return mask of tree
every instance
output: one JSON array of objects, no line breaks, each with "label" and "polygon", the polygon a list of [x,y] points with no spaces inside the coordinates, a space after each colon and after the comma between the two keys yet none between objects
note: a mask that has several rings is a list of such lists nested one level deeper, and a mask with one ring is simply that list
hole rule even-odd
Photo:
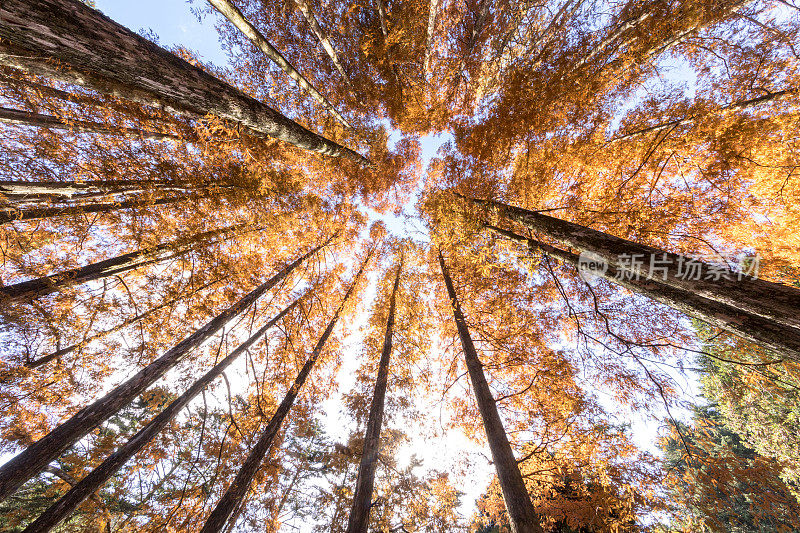
[{"label": "tree", "polygon": [[779,478],[780,468],[775,462],[762,456],[744,444],[739,436],[721,424],[719,413],[711,406],[695,408],[693,426],[673,426],[663,443],[668,474],[667,485],[676,499],[676,513],[679,527],[692,529],[700,527],[713,531],[789,531],[798,527],[797,520],[798,503],[785,483]]},{"label": "tree", "polygon": [[379,451],[379,444],[391,353],[393,329],[395,316],[396,298],[403,265],[402,250],[389,300],[388,318],[386,323],[385,338],[378,369],[368,423],[365,431],[364,442],[362,449],[357,481],[347,528],[348,533],[366,532],[372,503],[372,495]]},{"label": "tree", "polygon": [[[27,62],[24,55],[2,56],[11,60],[7,65],[71,82],[86,83],[102,92],[124,95],[132,100],[159,107],[166,106],[177,111],[202,116],[210,112],[242,124],[258,132],[275,137],[305,149],[329,155],[346,157],[364,165],[366,160],[354,152],[313,133],[232,87],[120,26],[96,11],[75,0],[24,5],[4,4],[4,23],[0,30],[0,35],[22,51],[36,43],[51,42],[47,47],[29,50]],[[71,70],[52,68],[46,62],[36,61],[36,54],[42,57],[53,57],[77,69],[92,72],[93,76],[81,76]],[[36,34],[36,28],[55,27],[48,21],[59,20],[60,34],[58,43]],[[120,50],[139,50],[140,67],[129,65]],[[92,51],[93,58],[77,50]]]},{"label": "tree", "polygon": [[241,299],[138,373],[106,395],[80,411],[4,465],[0,470],[0,499],[4,499],[18,488],[24,482],[106,419],[137,396],[189,353],[195,347],[201,344],[220,329],[232,318],[244,311],[258,298],[288,275],[302,262],[328,243],[326,242],[301,256]]},{"label": "tree", "polygon": [[738,435],[744,445],[766,458],[772,458],[781,466],[780,477],[799,501],[798,484],[800,480],[800,466],[797,462],[797,443],[789,436],[797,433],[798,419],[798,396],[796,376],[789,363],[776,362],[771,354],[766,354],[756,347],[722,335],[712,337],[713,332],[706,327],[699,327],[700,337],[707,340],[702,353],[698,355],[700,366],[704,371],[702,382],[704,395],[714,407],[714,413],[719,423]]},{"label": "tree", "polygon": [[243,230],[242,226],[217,229],[174,242],[163,243],[150,250],[139,250],[83,267],[45,277],[18,283],[13,285],[0,288],[0,294],[10,298],[22,299],[42,296],[56,290],[62,285],[87,282],[118,274],[138,267],[173,258],[189,251],[191,247],[206,240]]},{"label": "tree", "polygon": [[[800,325],[797,321],[800,197],[797,131],[800,20],[795,6],[784,0],[651,1],[361,0],[347,3],[310,0],[214,0],[193,9],[198,16],[223,12],[219,35],[229,66],[212,65],[184,47],[160,48],[155,35],[138,36],[78,0],[9,1],[0,6],[0,169],[0,250],[4,304],[0,308],[0,450],[19,454],[0,469],[0,477],[19,489],[7,498],[3,526],[33,530],[281,531],[300,526],[318,531],[384,531],[451,531],[467,527],[461,506],[468,472],[488,467],[496,472],[471,528],[548,531],[645,531],[659,512],[673,511],[672,528],[788,530],[795,527],[795,402]],[[642,417],[672,427],[670,464],[663,465],[636,445],[645,435],[619,421]],[[714,404],[703,421],[681,426],[684,384],[700,379]],[[431,442],[465,442],[465,455],[417,453]],[[432,132],[449,140],[427,164]],[[669,263],[656,273],[637,254]],[[696,280],[680,276],[690,258]],[[605,269],[589,276],[586,262]],[[758,279],[743,272],[759,264]]]},{"label": "tree", "polygon": [[438,255],[443,278],[452,304],[454,317],[458,330],[475,395],[481,414],[506,505],[514,532],[542,531],[539,519],[534,510],[524,486],[520,473],[509,444],[493,398],[490,391],[468,329],[451,279],[440,249]]},{"label": "tree", "polygon": [[211,4],[235,26],[247,36],[253,44],[273,61],[305,91],[313,97],[339,121],[346,127],[350,127],[349,124],[325,97],[321,95],[317,89],[290,64],[242,14],[234,4],[228,0],[209,0]]},{"label": "tree", "polygon": [[253,448],[248,455],[232,483],[209,516],[203,528],[203,532],[210,532],[221,531],[241,507],[243,498],[248,491],[253,477],[258,469],[264,457],[269,450],[275,437],[307,378],[313,368],[334,328],[344,307],[353,293],[368,262],[374,250],[374,247],[369,250],[353,280],[323,333],[281,403],[278,407]]},{"label": "tree", "polygon": [[[800,352],[795,346],[799,346],[793,329],[783,327],[763,318],[745,315],[729,306],[698,296],[691,292],[673,288],[652,279],[645,279],[624,274],[618,269],[606,265],[606,269],[598,269],[587,274],[598,276],[671,307],[707,323],[725,330],[793,359],[800,357]],[[588,268],[587,264],[581,262],[581,256],[488,224],[487,229],[510,239],[526,244],[531,251],[539,251],[570,264],[576,268]]]}]

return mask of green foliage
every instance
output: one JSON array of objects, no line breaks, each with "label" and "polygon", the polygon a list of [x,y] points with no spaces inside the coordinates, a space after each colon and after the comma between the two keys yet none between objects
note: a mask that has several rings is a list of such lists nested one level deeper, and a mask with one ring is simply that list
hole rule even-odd
[{"label": "green foliage", "polygon": [[796,498],[800,499],[800,398],[800,382],[797,378],[798,374],[789,364],[764,364],[776,360],[774,355],[764,353],[753,346],[732,337],[719,337],[705,347],[706,355],[701,356],[699,361],[705,373],[702,379],[704,394],[715,406],[725,425],[740,435],[744,442],[763,456],[774,458],[782,467],[780,476],[790,487]]},{"label": "green foliage", "polygon": [[692,425],[680,424],[672,426],[672,433],[663,443],[664,460],[667,473],[667,487],[674,500],[672,526],[679,531],[710,531],[715,532],[762,533],[784,531],[796,531],[800,509],[789,488],[779,477],[780,469],[774,461],[763,456],[748,446],[740,436],[724,425],[722,416],[713,406],[696,406]]}]

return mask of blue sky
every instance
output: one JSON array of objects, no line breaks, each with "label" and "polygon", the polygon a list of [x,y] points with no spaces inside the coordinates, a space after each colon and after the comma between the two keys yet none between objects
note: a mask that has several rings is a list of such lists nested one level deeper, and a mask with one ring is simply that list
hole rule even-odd
[{"label": "blue sky", "polygon": [[151,30],[158,35],[162,46],[182,45],[200,54],[203,60],[210,61],[218,65],[227,64],[227,59],[219,44],[217,33],[215,29],[216,15],[206,15],[201,23],[191,11],[192,7],[205,7],[205,2],[188,2],[184,0],[96,0],[96,7],[115,21],[134,31]]},{"label": "blue sky", "polygon": [[[159,39],[159,44],[166,47],[181,45],[198,53],[203,60],[222,66],[228,63],[227,56],[220,46],[215,25],[219,17],[215,14],[207,14],[200,21],[191,8],[206,8],[206,0],[159,0],[141,0],[134,2],[127,0],[96,0],[96,7],[117,22],[136,32],[155,33]],[[480,494],[492,471],[488,464],[478,460],[475,469],[466,487],[462,510],[468,517],[473,507],[474,498]],[[651,450],[658,424],[652,420],[644,420],[632,414],[627,414],[638,430],[634,433],[640,446]],[[442,453],[442,445],[448,452],[457,453],[465,451],[478,452],[482,449],[468,444],[452,434],[448,434],[438,446],[428,444],[422,448],[432,448],[437,453]],[[426,136],[421,139],[423,170],[442,144],[453,138],[451,134],[446,133],[436,136]],[[392,232],[402,235],[413,229],[402,216],[396,217],[389,214],[382,215],[366,210],[372,220],[383,220]],[[338,402],[334,401],[327,410],[331,425],[342,424],[338,416]],[[397,142],[401,136],[399,131],[391,131],[390,144]],[[408,205],[404,211],[406,215],[413,214],[413,206]],[[678,67],[677,78],[684,77]]]},{"label": "blue sky", "polygon": [[[155,33],[158,37],[160,45],[167,47],[181,45],[199,54],[202,60],[221,66],[228,64],[228,57],[221,47],[215,26],[219,16],[215,13],[204,15],[201,20],[191,11],[207,7],[205,0],[140,0],[133,2],[126,0],[96,0],[96,7],[112,19],[132,30],[141,33]],[[435,156],[440,146],[452,138],[449,132],[434,136],[426,136],[420,139],[423,168],[425,170],[431,158]],[[369,211],[370,218],[383,220],[392,233],[404,234],[408,229],[402,217],[395,217],[390,214],[381,215]],[[392,131],[390,135],[390,144],[397,142],[401,137],[400,131]],[[405,213],[409,215],[414,206],[407,206]]]}]

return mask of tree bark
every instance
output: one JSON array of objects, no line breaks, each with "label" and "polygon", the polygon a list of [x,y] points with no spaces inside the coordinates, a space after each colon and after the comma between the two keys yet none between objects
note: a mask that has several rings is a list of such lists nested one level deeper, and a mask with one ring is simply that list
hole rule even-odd
[{"label": "tree bark", "polygon": [[4,0],[0,8],[0,37],[11,43],[0,46],[0,64],[132,100],[145,105],[153,105],[197,118],[210,114],[241,124],[260,134],[264,134],[305,149],[327,155],[347,158],[361,165],[369,165],[369,161],[355,152],[310,131],[262,103],[125,28],[78,0]]},{"label": "tree bark", "polygon": [[18,209],[14,207],[3,207],[0,213],[0,225],[13,222],[93,213],[109,212],[119,209],[125,209],[161,205],[179,202],[185,200],[206,198],[216,195],[219,191],[218,187],[209,188],[188,194],[154,199],[148,198],[139,198],[109,203],[75,205],[59,207],[37,207]]},{"label": "tree bark", "polygon": [[[696,261],[697,279],[686,279],[686,259],[682,256],[624,239],[583,226],[517,207],[490,200],[477,200],[458,195],[476,205],[498,210],[501,216],[521,224],[532,230],[580,251],[593,254],[615,269],[636,277],[643,277],[729,306],[742,312],[767,319],[789,328],[800,328],[800,289],[743,275],[741,280],[724,278],[713,279],[720,270],[705,263]],[[658,264],[658,270],[650,268],[651,260],[664,263]],[[640,258],[641,265],[634,264],[633,258]]]},{"label": "tree bark", "polygon": [[0,502],[19,488],[23,483],[42,470],[45,466],[58,457],[67,449],[129,403],[190,353],[251,305],[264,293],[286,277],[308,257],[330,242],[331,238],[325,243],[316,247],[289,264],[267,281],[243,297],[237,302],[126,381],[101,398],[79,411],[68,420],[58,426],[45,436],[13,458],[0,468]]},{"label": "tree bark", "polygon": [[252,479],[259,468],[283,422],[320,355],[325,344],[332,332],[344,307],[355,288],[371,256],[372,250],[364,260],[352,283],[348,289],[340,305],[313,350],[311,355],[304,364],[294,382],[287,392],[284,398],[245,460],[233,481],[209,516],[200,533],[219,533],[223,529],[244,503],[244,499],[250,487]]},{"label": "tree bark", "polygon": [[[111,533],[111,521],[109,509],[106,504],[97,494],[94,494],[89,497],[103,510],[105,523],[103,529],[106,533]],[[49,466],[44,469],[44,471],[53,475],[61,479],[71,486],[75,485],[78,481],[68,473],[57,467],[53,466]]]},{"label": "tree bark", "polygon": [[296,69],[289,61],[285,59],[279,51],[273,47],[265,37],[253,24],[248,21],[237,7],[230,0],[207,0],[215,8],[240,31],[260,50],[285,72],[292,79],[297,83],[299,87],[316,100],[343,125],[348,128],[352,127],[329,101],[300,73]]},{"label": "tree bark", "polygon": [[[595,274],[611,282],[622,286],[634,293],[640,294],[695,318],[773,351],[780,356],[800,363],[800,331],[790,329],[760,317],[745,313],[726,305],[696,295],[690,292],[673,288],[650,279],[625,279],[617,269],[610,267],[605,271],[597,271]],[[486,228],[509,239],[525,244],[532,250],[537,250],[579,268],[580,260],[578,255],[494,226],[486,224]]]},{"label": "tree bark", "polygon": [[45,533],[50,531],[70,515],[84,500],[92,495],[126,463],[152,440],[187,405],[244,352],[265,335],[268,330],[278,322],[299,303],[298,298],[272,319],[193,384],[183,393],[96,468],[78,483],[74,483],[72,488],[25,529],[22,533]]},{"label": "tree bark", "polygon": [[450,300],[458,332],[462,345],[466,363],[486,433],[506,508],[511,525],[512,533],[543,533],[544,531],[532,504],[513,453],[486,379],[456,294],[452,280],[440,250],[438,254],[440,267]]},{"label": "tree bark", "polygon": [[386,23],[386,13],[385,4],[383,0],[375,0],[379,16],[379,20],[382,33],[384,38],[385,44],[388,48],[388,29]]},{"label": "tree bark", "polygon": [[432,51],[432,43],[436,17],[438,8],[438,0],[429,0],[429,9],[426,36],[425,56],[423,70],[423,76],[427,77],[428,72],[429,70],[430,58]]},{"label": "tree bark", "polygon": [[304,0],[293,0],[312,31],[331,60],[334,66],[348,86],[351,92],[355,95],[355,90],[349,77],[341,64],[339,57],[328,36],[322,28],[308,3]]},{"label": "tree bark", "polygon": [[69,286],[81,284],[126,272],[144,266],[179,257],[191,251],[195,244],[240,231],[250,225],[240,224],[232,226],[204,232],[147,248],[142,249],[81,267],[11,285],[0,287],[0,301],[29,299],[41,297]]},{"label": "tree bark", "polygon": [[163,141],[183,141],[181,137],[173,134],[147,131],[132,128],[112,126],[100,123],[80,120],[73,120],[66,122],[54,116],[0,107],[0,122],[17,125],[29,126],[63,130],[82,133],[96,133],[122,136],[137,139],[145,139]]},{"label": "tree bark", "polygon": [[356,486],[346,533],[366,533],[368,528],[376,468],[379,451],[379,445],[386,393],[388,381],[388,370],[392,348],[392,340],[395,317],[396,295],[398,289],[403,262],[402,256],[396,274],[389,302],[389,310],[383,347],[365,434]]},{"label": "tree bark", "polygon": [[[103,180],[78,182],[70,181],[0,181],[0,194],[21,208],[20,203],[37,200],[68,200],[77,199],[81,200],[125,193],[132,194],[155,191],[184,192],[189,192],[196,186],[187,182],[170,180]],[[227,187],[221,184],[221,188]]]},{"label": "tree bark", "polygon": [[81,342],[70,345],[33,360],[26,362],[24,366],[30,369],[36,369],[52,361],[70,353],[82,346],[111,334],[119,331],[151,315],[159,310],[172,305],[188,296],[191,296],[227,278],[221,278],[205,284],[191,291],[188,295],[184,294],[164,302],[142,313],[136,315],[110,328],[84,338]]}]

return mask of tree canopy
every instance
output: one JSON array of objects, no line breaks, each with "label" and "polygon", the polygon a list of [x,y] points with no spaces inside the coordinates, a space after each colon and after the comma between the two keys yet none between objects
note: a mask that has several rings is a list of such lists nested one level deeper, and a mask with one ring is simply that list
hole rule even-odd
[{"label": "tree canopy", "polygon": [[0,528],[4,531],[142,531],[497,532],[792,531],[800,529],[800,61],[800,7],[791,0],[548,0],[540,3],[499,0],[212,0],[192,4],[196,17],[213,23],[229,63],[215,66],[185,47],[164,48],[78,0],[4,0],[0,5],[0,407]]}]

